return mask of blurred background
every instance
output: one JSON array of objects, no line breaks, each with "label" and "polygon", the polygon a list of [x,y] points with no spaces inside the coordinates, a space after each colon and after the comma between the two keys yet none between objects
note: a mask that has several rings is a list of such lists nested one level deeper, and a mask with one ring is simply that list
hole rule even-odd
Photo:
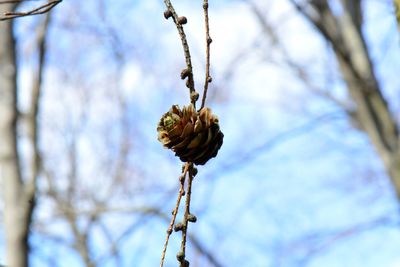
[{"label": "blurred background", "polygon": [[[394,2],[390,0],[333,0],[307,1],[219,0],[209,2],[211,45],[211,82],[206,105],[218,115],[225,141],[217,157],[200,167],[193,186],[191,211],[198,217],[197,223],[190,225],[187,256],[192,266],[226,266],[295,267],[310,266],[400,267],[399,197],[400,187],[400,78],[400,44]],[[29,227],[30,266],[71,267],[158,266],[172,210],[175,203],[182,163],[158,142],[156,127],[161,115],[175,103],[181,106],[189,104],[189,93],[179,74],[185,66],[183,51],[175,25],[163,18],[164,1],[124,0],[68,0],[57,5],[50,13],[12,20],[15,41],[17,79],[15,104],[20,115],[16,126],[17,150],[22,183],[28,184],[29,177],[37,177],[36,203]],[[202,92],[205,70],[205,34],[202,1],[174,0],[177,14],[186,16],[189,22],[184,26],[191,51],[197,91]],[[176,255],[180,245],[180,235],[172,233],[164,266],[177,266]],[[0,263],[7,263],[7,220],[3,220],[0,236]],[[20,4],[18,10],[29,10],[42,2],[31,1]],[[1,203],[2,219],[7,216],[6,198]],[[36,128],[31,128],[32,113],[36,118]]]}]

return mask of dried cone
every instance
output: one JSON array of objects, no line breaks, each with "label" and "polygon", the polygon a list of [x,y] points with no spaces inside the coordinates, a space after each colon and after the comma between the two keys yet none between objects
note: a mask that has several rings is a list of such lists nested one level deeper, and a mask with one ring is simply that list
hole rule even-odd
[{"label": "dried cone", "polygon": [[220,130],[217,116],[213,115],[209,108],[203,108],[197,113],[191,103],[188,107],[184,107],[181,111],[178,105],[173,105],[171,109],[166,113],[161,118],[157,128],[158,134],[158,139],[165,147],[170,149],[184,162],[192,162],[198,165],[203,165],[211,158],[216,156],[223,142],[223,134]]}]

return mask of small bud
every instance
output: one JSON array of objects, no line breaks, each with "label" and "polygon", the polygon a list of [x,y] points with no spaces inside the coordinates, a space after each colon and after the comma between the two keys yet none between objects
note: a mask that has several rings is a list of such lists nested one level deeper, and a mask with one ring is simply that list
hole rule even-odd
[{"label": "small bud", "polygon": [[185,196],[186,192],[184,191],[182,191],[182,196]]},{"label": "small bud", "polygon": [[197,175],[198,171],[198,169],[197,168],[193,166],[190,171],[190,175],[193,177],[195,177]]},{"label": "small bud", "polygon": [[207,44],[211,44],[212,43],[212,39],[213,38],[209,37],[207,39]]},{"label": "small bud", "polygon": [[185,68],[187,69],[183,69],[181,73],[181,78],[182,80],[186,78],[187,78],[190,73],[189,69]]},{"label": "small bud", "polygon": [[187,18],[184,16],[182,16],[178,18],[178,23],[182,25],[183,25],[187,23]]},{"label": "small bud", "polygon": [[186,81],[186,87],[189,88],[190,88],[191,83],[190,83],[189,79],[187,80]]},{"label": "small bud", "polygon": [[208,3],[204,3],[203,6],[204,9],[207,9],[208,7]]},{"label": "small bud", "polygon": [[170,234],[168,235],[172,234],[172,229],[168,229],[167,232],[167,234]]},{"label": "small bud", "polygon": [[172,13],[169,9],[165,11],[164,14],[164,18],[168,20],[173,14]]},{"label": "small bud", "polygon": [[197,101],[199,97],[199,93],[195,91],[193,91],[192,93],[191,91],[190,97],[192,101]]},{"label": "small bud", "polygon": [[184,260],[185,256],[184,252],[183,251],[179,251],[176,256],[178,261],[181,262]]},{"label": "small bud", "polygon": [[210,76],[208,76],[207,81],[209,83],[213,82],[212,81],[212,77]]},{"label": "small bud", "polygon": [[191,214],[190,213],[187,217],[187,220],[190,222],[195,223],[197,221],[197,217],[195,215]]},{"label": "small bud", "polygon": [[180,221],[179,223],[175,224],[174,229],[175,233],[176,232],[183,230],[184,226]]},{"label": "small bud", "polygon": [[196,176],[199,171],[196,167],[192,166],[189,170],[189,174],[192,178]]},{"label": "small bud", "polygon": [[180,183],[183,183],[185,180],[185,176],[183,175],[182,174],[179,178]]},{"label": "small bud", "polygon": [[182,265],[184,267],[189,267],[190,264],[189,261],[188,261],[185,259]]}]

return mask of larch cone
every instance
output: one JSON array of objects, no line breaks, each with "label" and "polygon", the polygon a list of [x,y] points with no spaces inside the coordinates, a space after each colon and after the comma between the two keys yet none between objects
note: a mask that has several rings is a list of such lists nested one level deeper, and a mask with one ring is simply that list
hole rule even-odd
[{"label": "larch cone", "polygon": [[197,165],[203,165],[210,159],[216,156],[219,150],[222,145],[224,136],[220,129],[217,116],[212,114],[211,109],[206,107],[203,108],[197,113],[191,103],[189,106],[185,107],[181,110],[178,105],[173,105],[169,111],[162,116],[157,128],[158,134],[158,139],[163,145],[165,147],[174,151],[176,156],[183,162],[192,162]]}]

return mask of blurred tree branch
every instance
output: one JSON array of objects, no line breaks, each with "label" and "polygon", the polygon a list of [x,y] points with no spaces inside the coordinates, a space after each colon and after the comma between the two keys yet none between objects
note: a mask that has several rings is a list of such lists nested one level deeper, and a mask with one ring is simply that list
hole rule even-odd
[{"label": "blurred tree branch", "polygon": [[264,34],[269,37],[274,48],[278,50],[283,59],[283,63],[287,65],[288,69],[294,73],[299,79],[301,81],[313,92],[318,95],[324,97],[333,103],[351,116],[354,111],[348,101],[344,101],[335,96],[327,90],[318,86],[312,81],[312,77],[306,72],[305,67],[301,65],[290,57],[288,52],[281,40],[281,37],[277,33],[274,27],[259,7],[255,3],[251,1],[247,1],[256,17],[262,29]]},{"label": "blurred tree branch", "polygon": [[368,135],[372,143],[378,152],[386,168],[387,173],[390,177],[398,198],[400,201],[400,143],[399,126],[389,110],[389,106],[382,93],[381,87],[375,75],[366,42],[361,30],[362,17],[360,14],[361,10],[360,1],[350,1],[346,0],[342,1],[343,14],[335,16],[327,0],[319,1],[312,1],[306,6],[298,4],[295,0],[290,0],[296,9],[308,19],[320,33],[331,45],[338,61],[343,78],[346,83],[349,94],[356,106],[355,117],[360,125],[362,130]]},{"label": "blurred tree branch", "polygon": [[297,266],[307,266],[317,253],[318,254],[330,248],[338,242],[340,241],[344,241],[348,238],[370,231],[377,228],[388,227],[397,228],[399,223],[397,219],[393,218],[393,216],[381,216],[369,221],[357,223],[349,227],[342,229],[340,229],[323,232],[318,231],[299,238],[289,244],[285,245],[279,253],[278,258],[282,258],[289,254],[296,254],[296,252],[302,251],[302,254],[299,260],[297,260]]},{"label": "blurred tree branch", "polygon": [[193,76],[193,69],[190,51],[183,25],[187,23],[187,18],[183,16],[179,17],[174,8],[170,0],[164,0],[165,5],[167,9],[164,13],[164,17],[168,20],[171,16],[179,34],[184,52],[184,54],[186,65],[186,69],[182,70],[181,77],[183,79],[187,78],[187,82],[186,85],[189,89],[190,95],[190,100],[194,107],[196,107],[196,102],[199,96],[195,89],[195,85]]},{"label": "blurred tree branch", "polygon": [[203,255],[213,266],[217,267],[221,267],[225,266],[221,264],[216,258],[213,252],[214,251],[210,251],[207,249],[205,247],[195,235],[191,234],[189,234],[189,238],[191,242],[197,251]]},{"label": "blurred tree branch", "polygon": [[29,214],[28,217],[31,218],[36,204],[37,188],[37,182],[41,169],[41,154],[39,150],[39,125],[40,99],[42,94],[44,70],[45,65],[46,47],[47,42],[46,38],[51,18],[50,14],[47,14],[37,30],[36,41],[38,49],[38,64],[36,73],[33,74],[34,79],[32,86],[32,91],[30,109],[26,122],[28,125],[30,141],[31,141],[32,151],[31,176],[27,185],[27,197],[29,200],[30,205],[28,210]]},{"label": "blurred tree branch", "polygon": [[[54,7],[63,1],[61,0],[54,0],[35,8],[34,8],[30,10],[22,12],[11,11],[5,12],[2,11],[3,15],[4,16],[0,17],[0,21],[8,20],[20,17],[22,17],[34,15],[44,14],[48,12]],[[20,3],[28,0],[16,0],[12,1],[8,0],[9,1],[0,1],[0,4],[15,3]]]}]

